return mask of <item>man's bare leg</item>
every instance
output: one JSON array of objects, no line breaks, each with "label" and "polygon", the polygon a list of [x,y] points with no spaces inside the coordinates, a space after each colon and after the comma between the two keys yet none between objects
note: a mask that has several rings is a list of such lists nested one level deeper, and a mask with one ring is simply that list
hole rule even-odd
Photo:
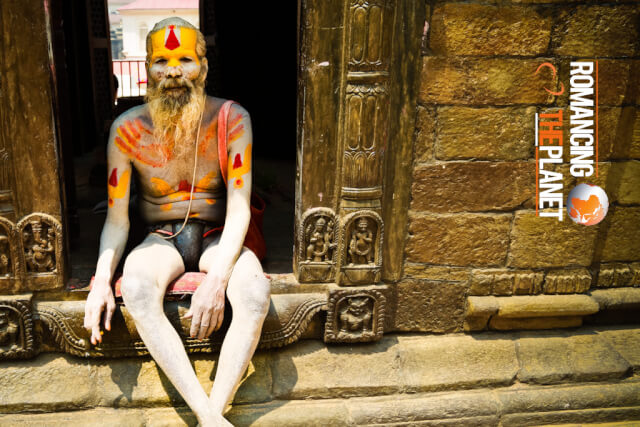
[{"label": "man's bare leg", "polygon": [[[231,401],[239,385],[240,380],[245,372],[257,346],[262,328],[270,303],[270,282],[264,275],[261,265],[254,253],[244,247],[229,278],[226,294],[232,308],[232,320],[222,345],[219,357],[217,370],[210,396],[211,405],[217,414],[222,414],[227,406]],[[207,261],[215,257],[216,245],[212,243],[203,254],[200,261],[201,270],[206,271]]]},{"label": "man's bare leg", "polygon": [[180,337],[165,315],[163,308],[163,301],[166,288],[173,279],[184,272],[184,266],[181,257],[173,245],[154,235],[149,235],[142,244],[135,248],[126,259],[122,283],[122,296],[128,311],[134,319],[137,330],[153,358],[193,411],[201,426],[211,426],[224,425],[226,422],[218,412],[213,411],[206,393],[200,384],[192,367]]}]

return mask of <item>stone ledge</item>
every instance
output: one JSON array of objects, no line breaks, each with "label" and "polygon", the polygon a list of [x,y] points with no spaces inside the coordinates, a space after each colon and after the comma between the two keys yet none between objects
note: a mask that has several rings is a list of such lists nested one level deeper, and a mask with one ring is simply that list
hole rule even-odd
[{"label": "stone ledge", "polygon": [[[615,384],[602,384],[567,386],[525,386],[519,385],[506,388],[440,393],[400,395],[346,399],[279,401],[253,405],[237,405],[228,414],[228,419],[236,426],[330,425],[335,426],[376,425],[404,423],[412,425],[531,425],[588,422],[592,423],[627,420],[640,420],[640,382],[636,380]],[[102,408],[70,412],[0,415],[0,426],[22,425],[28,427],[59,425],[63,424],[69,427],[90,425],[95,426],[194,426],[196,422],[191,412],[185,407],[167,408],[120,409]]]}]

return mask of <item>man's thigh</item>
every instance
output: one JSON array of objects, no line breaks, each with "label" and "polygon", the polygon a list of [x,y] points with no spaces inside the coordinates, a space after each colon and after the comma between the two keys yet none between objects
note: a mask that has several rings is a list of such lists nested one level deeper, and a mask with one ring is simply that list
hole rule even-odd
[{"label": "man's thigh", "polygon": [[143,278],[148,279],[158,286],[160,290],[164,291],[169,283],[183,273],[185,269],[183,261],[179,253],[172,243],[152,233],[147,236],[142,243],[132,250],[125,260],[123,276],[123,280],[132,277]]}]

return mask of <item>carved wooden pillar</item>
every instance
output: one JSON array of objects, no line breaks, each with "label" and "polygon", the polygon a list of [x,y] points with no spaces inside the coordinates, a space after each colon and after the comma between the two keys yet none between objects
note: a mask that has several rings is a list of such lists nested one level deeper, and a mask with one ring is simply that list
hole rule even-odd
[{"label": "carved wooden pillar", "polygon": [[56,95],[53,83],[55,72],[51,56],[51,41],[47,23],[49,2],[45,0],[3,0],[0,5],[0,77],[0,295],[63,288],[66,265],[62,234],[63,200],[55,105]]}]

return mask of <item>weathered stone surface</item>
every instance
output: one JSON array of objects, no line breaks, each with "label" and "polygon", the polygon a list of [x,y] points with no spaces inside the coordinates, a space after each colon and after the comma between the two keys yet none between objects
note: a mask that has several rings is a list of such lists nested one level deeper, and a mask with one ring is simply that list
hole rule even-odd
[{"label": "weathered stone surface", "polygon": [[404,275],[407,277],[422,279],[448,281],[467,281],[469,278],[469,270],[461,267],[437,266],[413,263],[406,263],[404,269]]},{"label": "weathered stone surface", "polygon": [[[144,411],[137,409],[132,409],[126,410],[106,408],[101,408],[84,411],[64,412],[41,414],[16,414],[8,416],[0,416],[0,426],[44,427],[53,426],[78,427],[94,426],[99,427],[106,427],[119,426],[126,427],[138,427],[146,425]],[[168,424],[152,424],[154,427]],[[183,424],[171,424],[174,425],[185,425]]]},{"label": "weathered stone surface", "polygon": [[599,289],[591,291],[591,296],[599,305],[601,310],[635,309],[640,308],[640,289],[636,288],[618,288],[614,289]]},{"label": "weathered stone surface", "polygon": [[640,161],[634,160],[635,161],[617,162],[613,163],[611,167],[611,173],[616,174],[615,180],[618,185],[617,191],[615,192],[617,201],[622,204],[640,204]]},{"label": "weathered stone surface", "polygon": [[610,208],[606,218],[597,227],[606,227],[606,238],[602,250],[601,261],[637,261],[640,257],[640,222],[640,207],[625,207],[619,206],[614,209]]},{"label": "weathered stone surface", "polygon": [[329,426],[346,426],[353,425],[348,408],[348,400],[331,400],[325,401],[278,401],[261,405],[253,405],[249,407],[235,407],[228,416],[229,421],[235,426],[277,427],[282,426],[312,426],[316,427]]},{"label": "weathered stone surface", "polygon": [[535,164],[527,162],[448,162],[429,165],[423,165],[415,168],[413,180],[411,209],[432,212],[474,212],[492,210],[511,210],[535,196]]},{"label": "weathered stone surface", "polygon": [[417,106],[416,132],[415,139],[415,160],[417,163],[426,162],[433,160],[434,145],[435,137],[435,109],[432,107]]},{"label": "weathered stone surface", "polygon": [[489,323],[489,329],[501,331],[522,330],[539,330],[578,327],[582,325],[582,317],[578,316],[569,316],[565,317],[542,317],[520,318],[514,318],[492,317]]},{"label": "weathered stone surface", "polygon": [[497,313],[499,306],[498,298],[492,296],[480,297],[470,296],[468,299],[466,316],[464,323],[464,331],[477,331],[485,329],[488,321],[490,317]]},{"label": "weathered stone surface", "polygon": [[514,343],[511,336],[500,334],[486,334],[484,337],[487,341],[470,336],[424,337],[412,337],[398,336],[400,364],[405,375],[403,382],[407,392],[437,391],[455,388],[473,388],[491,386],[507,386],[513,382],[519,368]]},{"label": "weathered stone surface", "polygon": [[[586,426],[609,427],[625,427],[634,426],[638,422],[629,420],[636,420],[640,418],[640,409],[636,408],[604,408],[600,409],[571,410],[554,412],[530,412],[519,414],[508,414],[500,418],[504,425],[512,425],[516,426],[527,425],[542,425],[558,427],[579,427]],[[628,421],[615,421],[613,420],[626,420]]]},{"label": "weathered stone surface", "polygon": [[534,268],[551,267],[558,267],[570,265],[580,265],[587,266],[591,264],[598,227],[602,225],[587,227],[577,224],[565,217],[564,222],[552,217],[536,217],[535,212],[525,211],[520,211],[516,213],[511,235],[508,264],[512,267]]},{"label": "weathered stone surface", "polygon": [[540,55],[546,52],[550,40],[551,28],[551,19],[550,15],[542,16],[533,8],[513,6],[503,6],[499,7],[475,4],[444,3],[435,7],[430,23],[431,27],[430,46],[434,53],[438,55],[478,55],[482,56],[505,55]]},{"label": "weathered stone surface", "polygon": [[[274,355],[272,363],[273,377],[273,394],[276,399],[328,398],[387,394],[396,392],[401,388],[396,357],[395,340],[384,338],[379,343],[342,346],[326,346],[323,342],[311,341],[300,342],[285,348]],[[340,375],[327,375],[328,372],[340,372]]]},{"label": "weathered stone surface", "polygon": [[573,294],[575,295],[548,295],[526,296],[513,296],[509,298],[499,298],[499,307],[498,316],[507,318],[548,317],[586,315],[598,312],[599,306],[592,298],[587,295]]},{"label": "weathered stone surface", "polygon": [[436,158],[444,160],[476,159],[483,160],[525,160],[533,157],[534,133],[534,128],[531,124],[535,113],[535,107],[479,108],[457,107],[442,107],[438,109],[436,132]]},{"label": "weathered stone surface", "polygon": [[484,59],[464,57],[449,58],[445,57],[424,57],[419,99],[425,103],[471,105],[483,105],[546,104],[553,102],[554,97],[543,90],[543,86],[557,91],[550,69],[546,68],[535,74],[540,63],[554,60],[545,58],[533,59]]},{"label": "weathered stone surface", "polygon": [[637,330],[621,329],[616,329],[612,328],[598,331],[598,334],[604,338],[633,368],[636,374],[640,372],[640,335]]},{"label": "weathered stone surface", "polygon": [[621,378],[627,375],[631,366],[615,351],[610,347],[604,339],[595,334],[578,334],[570,336],[563,333],[550,333],[546,335],[538,332],[535,336],[528,336],[524,333],[519,340],[518,355],[521,367],[518,377],[520,381],[528,383],[549,384],[567,381],[601,381]]},{"label": "weathered stone surface", "polygon": [[612,159],[640,159],[640,109],[633,106],[627,106],[625,107],[603,107],[599,108],[598,129],[598,157],[600,161]]},{"label": "weathered stone surface", "polygon": [[[608,106],[631,105],[638,105],[640,102],[640,79],[636,78],[640,70],[640,60],[628,60],[624,59],[614,60],[604,60],[598,60],[598,95],[599,105]],[[568,66],[565,71],[568,73]],[[561,69],[564,73],[565,68]],[[567,94],[563,95],[566,99]],[[568,78],[562,81],[568,81]]]},{"label": "weathered stone surface", "polygon": [[397,304],[394,329],[402,331],[423,331],[443,333],[461,330],[465,311],[465,301],[468,285],[462,282],[449,282],[405,279],[397,284]]},{"label": "weathered stone surface", "polygon": [[471,280],[470,295],[510,295],[515,294],[524,295],[537,294],[541,292],[544,275],[542,272],[535,272],[531,270],[518,270],[496,269],[483,269],[481,270],[473,270]]},{"label": "weathered stone surface", "polygon": [[422,262],[438,264],[491,266],[503,265],[506,258],[509,228],[512,216],[508,214],[466,214],[444,215],[419,215],[410,213],[409,235],[406,250],[407,259],[412,262]]},{"label": "weathered stone surface", "polygon": [[640,8],[636,5],[622,5],[608,6],[585,5],[566,9],[558,16],[556,21],[560,26],[553,32],[552,49],[555,54],[565,56],[594,57],[607,57],[630,56],[636,55],[640,46],[637,22],[640,18]]},{"label": "weathered stone surface", "polygon": [[612,264],[601,264],[598,274],[596,286],[600,288],[634,286],[635,273],[629,264],[614,263]]},{"label": "weathered stone surface", "polygon": [[560,294],[581,293],[585,292],[591,287],[592,277],[587,269],[582,268],[580,269],[575,269],[557,270],[548,272],[545,278],[544,285],[544,293],[549,294]]}]

